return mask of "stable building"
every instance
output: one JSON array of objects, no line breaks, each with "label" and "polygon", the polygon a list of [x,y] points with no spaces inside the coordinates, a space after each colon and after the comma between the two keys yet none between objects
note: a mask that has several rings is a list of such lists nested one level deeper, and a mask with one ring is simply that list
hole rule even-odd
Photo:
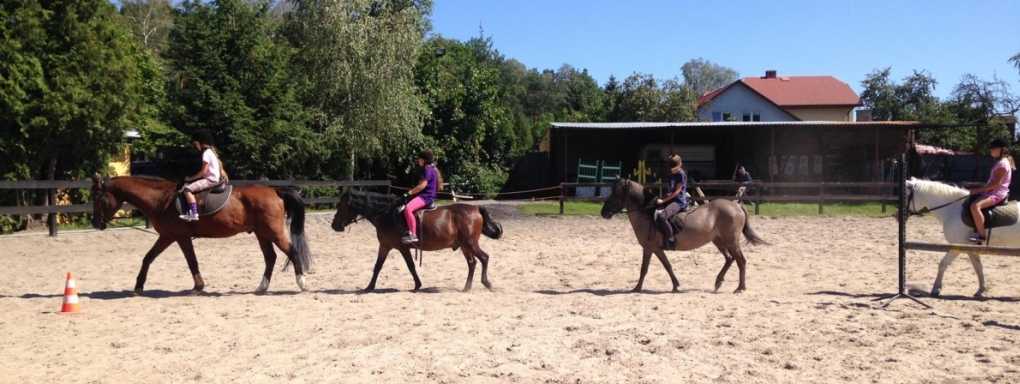
[{"label": "stable building", "polygon": [[890,161],[911,147],[912,130],[928,126],[922,123],[897,121],[876,122],[825,121],[725,122],[706,122],[552,123],[545,147],[549,169],[544,173],[548,183],[577,182],[579,166],[595,161],[607,164],[620,164],[620,174],[642,182],[656,182],[668,171],[666,160],[672,153],[683,156],[685,169],[694,180],[732,180],[737,166],[744,166],[755,180],[775,182],[857,182],[885,180],[890,168]]}]

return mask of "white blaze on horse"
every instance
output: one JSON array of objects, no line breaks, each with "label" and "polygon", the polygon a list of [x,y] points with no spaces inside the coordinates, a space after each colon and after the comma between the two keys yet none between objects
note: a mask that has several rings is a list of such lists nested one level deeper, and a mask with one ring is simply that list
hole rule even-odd
[{"label": "white blaze on horse", "polygon": [[[906,181],[906,191],[907,195],[906,212],[911,215],[929,212],[942,223],[945,240],[951,244],[971,244],[968,237],[974,232],[973,228],[964,223],[962,216],[964,210],[963,202],[969,195],[969,190],[942,183],[912,178]],[[1020,222],[1010,225],[991,228],[987,245],[996,246],[1015,247],[1020,246]],[[930,294],[938,297],[942,288],[942,280],[946,269],[960,254],[955,252],[947,252],[939,264],[937,276]],[[987,292],[982,265],[979,253],[967,253],[977,276],[979,287],[974,296],[981,297]],[[1007,202],[1015,208],[1016,202]]]}]

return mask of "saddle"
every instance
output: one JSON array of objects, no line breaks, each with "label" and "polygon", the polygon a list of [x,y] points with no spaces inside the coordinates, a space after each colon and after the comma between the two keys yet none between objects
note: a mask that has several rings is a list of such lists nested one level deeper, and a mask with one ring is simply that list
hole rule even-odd
[{"label": "saddle", "polygon": [[[225,181],[223,181],[212,188],[196,193],[195,197],[198,208],[198,214],[201,216],[211,215],[219,211],[226,205],[230,198],[232,193],[232,186]],[[186,214],[190,209],[187,200],[182,192],[178,194],[175,200],[175,205],[181,215]]]},{"label": "saddle", "polygon": [[[434,202],[433,202],[426,205],[414,213],[416,217],[418,225],[418,233],[421,234],[421,228],[424,212],[436,210],[439,206]],[[403,213],[406,207],[406,204],[401,204],[396,209],[394,213],[394,220],[400,225],[398,225],[402,230],[406,231],[407,229],[406,221],[403,216]]]},{"label": "saddle", "polygon": [[[669,218],[667,218],[667,222],[671,225],[673,234],[679,234],[683,229],[685,227],[686,217],[690,212],[690,205],[688,207]],[[653,217],[653,222],[658,224],[658,217],[663,214],[664,214],[664,210],[660,209],[657,209]]]},{"label": "saddle", "polygon": [[[1017,202],[1004,200],[1001,203],[988,209],[983,210],[985,218],[985,228],[992,228],[1015,225],[1020,217],[1020,211]],[[961,214],[961,218],[964,224],[972,228],[976,227],[970,210],[970,204],[973,202],[972,199],[968,199]]]}]

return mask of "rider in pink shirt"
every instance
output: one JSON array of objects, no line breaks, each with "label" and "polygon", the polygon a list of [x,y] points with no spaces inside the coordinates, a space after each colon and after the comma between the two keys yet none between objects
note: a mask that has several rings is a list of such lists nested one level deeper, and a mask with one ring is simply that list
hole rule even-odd
[{"label": "rider in pink shirt", "polygon": [[976,231],[970,238],[971,242],[981,243],[985,241],[985,218],[982,211],[1000,203],[1008,197],[1012,173],[1016,168],[1010,153],[1010,146],[1008,141],[1002,138],[994,140],[991,144],[991,155],[998,159],[992,170],[987,185],[970,190],[970,195],[979,195],[974,203],[969,206],[974,222]]}]

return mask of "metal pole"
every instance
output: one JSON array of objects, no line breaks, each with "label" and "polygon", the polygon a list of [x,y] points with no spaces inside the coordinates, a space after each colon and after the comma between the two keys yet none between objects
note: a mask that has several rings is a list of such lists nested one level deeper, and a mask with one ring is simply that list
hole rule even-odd
[{"label": "metal pole", "polygon": [[898,293],[884,297],[878,298],[872,301],[889,299],[878,308],[885,308],[894,301],[899,298],[908,298],[928,309],[932,308],[906,292],[905,283],[906,285],[906,223],[907,219],[906,210],[906,182],[907,158],[906,154],[901,154],[900,169],[899,210],[898,214],[899,218],[898,223],[898,267],[899,271],[898,282]]}]

